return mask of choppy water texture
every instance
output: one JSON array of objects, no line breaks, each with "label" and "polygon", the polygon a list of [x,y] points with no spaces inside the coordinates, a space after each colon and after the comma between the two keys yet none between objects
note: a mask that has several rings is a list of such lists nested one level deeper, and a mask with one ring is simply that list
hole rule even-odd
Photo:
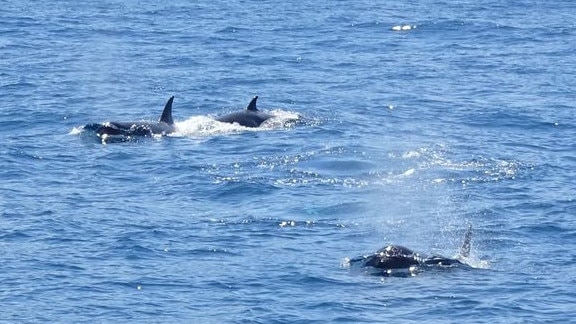
[{"label": "choppy water texture", "polygon": [[[3,1],[0,13],[0,153],[0,321],[9,322],[329,322],[568,322],[573,320],[575,296],[576,130],[576,7],[573,1],[402,1],[382,3],[371,1],[286,2],[268,1],[177,1],[159,2],[145,1]],[[384,277],[343,267],[347,258],[370,253],[390,242],[422,252],[454,256],[468,224],[474,227],[470,267],[421,272],[412,277]],[[156,120],[170,95],[174,95],[174,117],[180,130],[171,136],[105,145],[82,137],[81,125],[112,120]],[[301,116],[296,123],[279,123],[252,130],[215,122],[212,117],[245,107],[253,95],[260,95],[259,108],[285,116]]]}]

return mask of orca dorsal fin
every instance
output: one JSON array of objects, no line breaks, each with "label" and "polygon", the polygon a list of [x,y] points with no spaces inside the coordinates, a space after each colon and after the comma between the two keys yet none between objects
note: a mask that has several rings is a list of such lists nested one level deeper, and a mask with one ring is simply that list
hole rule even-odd
[{"label": "orca dorsal fin", "polygon": [[469,256],[470,255],[471,245],[472,227],[470,224],[465,235],[464,240],[459,252],[459,256],[465,258]]},{"label": "orca dorsal fin", "polygon": [[254,96],[254,97],[249,104],[246,109],[246,110],[251,111],[258,111],[257,107],[256,109],[256,104],[258,97],[259,96]]},{"label": "orca dorsal fin", "polygon": [[172,104],[175,96],[171,96],[165,105],[163,112],[161,116],[160,121],[173,126],[174,122],[172,116]]}]

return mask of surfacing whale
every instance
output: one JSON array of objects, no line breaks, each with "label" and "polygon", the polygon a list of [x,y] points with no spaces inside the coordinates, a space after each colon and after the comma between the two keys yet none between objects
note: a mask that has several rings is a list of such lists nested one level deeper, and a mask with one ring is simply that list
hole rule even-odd
[{"label": "surfacing whale", "polygon": [[273,117],[272,115],[262,112],[257,109],[256,104],[258,97],[259,96],[255,96],[251,101],[245,110],[224,115],[216,118],[217,121],[235,124],[236,123],[242,126],[247,127],[258,127],[265,121]]},{"label": "surfacing whale", "polygon": [[133,122],[114,122],[94,123],[88,124],[83,127],[84,130],[93,131],[104,141],[111,137],[119,138],[122,140],[127,140],[134,136],[147,137],[155,135],[165,135],[174,132],[176,128],[172,116],[172,107],[174,96],[171,96],[165,105],[163,112],[158,122],[147,122],[143,121]]},{"label": "surfacing whale", "polygon": [[451,258],[435,255],[426,256],[415,252],[410,249],[400,245],[389,245],[377,251],[370,255],[365,255],[349,260],[350,266],[358,265],[363,268],[368,267],[378,270],[378,274],[387,275],[402,274],[401,270],[406,270],[411,274],[430,267],[438,268],[458,266],[467,266],[462,260],[470,255],[472,230],[470,226],[465,235],[463,243],[456,258]]}]

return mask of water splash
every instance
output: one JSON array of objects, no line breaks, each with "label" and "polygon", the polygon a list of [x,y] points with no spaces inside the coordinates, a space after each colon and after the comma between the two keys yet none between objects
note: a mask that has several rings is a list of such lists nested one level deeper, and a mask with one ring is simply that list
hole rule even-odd
[{"label": "water splash", "polygon": [[241,126],[242,125],[220,122],[209,116],[193,116],[184,121],[176,122],[177,131],[169,136],[182,137],[204,137],[245,132],[259,132],[277,129],[283,129],[291,127],[302,118],[298,113],[279,110],[274,110],[267,112],[274,116],[266,121],[259,127],[254,128]]}]

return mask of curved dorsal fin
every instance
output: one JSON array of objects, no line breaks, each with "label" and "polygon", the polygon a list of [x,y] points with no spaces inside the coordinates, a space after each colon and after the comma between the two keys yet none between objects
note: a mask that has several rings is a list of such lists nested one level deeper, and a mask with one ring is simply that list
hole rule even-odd
[{"label": "curved dorsal fin", "polygon": [[249,111],[258,111],[257,107],[256,109],[256,104],[258,97],[259,96],[254,96],[254,97],[249,104],[246,109]]},{"label": "curved dorsal fin", "polygon": [[170,125],[173,125],[174,123],[172,116],[172,105],[174,97],[175,96],[171,96],[167,102],[165,106],[162,114],[160,120],[160,122],[162,122],[166,123]]}]

